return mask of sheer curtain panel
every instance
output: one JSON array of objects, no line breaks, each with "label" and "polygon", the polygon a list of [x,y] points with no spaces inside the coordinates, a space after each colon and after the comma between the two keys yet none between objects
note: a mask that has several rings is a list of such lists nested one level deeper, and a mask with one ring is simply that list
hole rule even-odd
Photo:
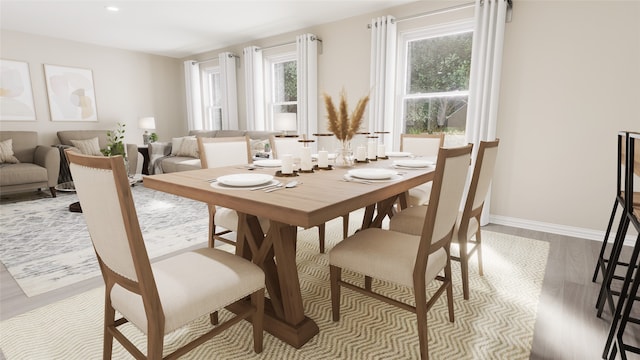
[{"label": "sheer curtain panel", "polygon": [[257,46],[251,46],[243,48],[245,79],[245,89],[247,125],[247,130],[266,130],[264,118],[264,97],[263,74],[263,61],[262,52]]},{"label": "sheer curtain panel", "polygon": [[[382,16],[371,20],[371,48],[370,81],[371,89],[369,115],[369,131],[390,131],[393,127],[394,102],[397,28],[395,18],[391,16]],[[389,143],[388,139],[384,139],[385,144]]]},{"label": "sheer curtain panel", "polygon": [[296,37],[297,51],[297,97],[298,127],[300,134],[305,134],[308,138],[312,138],[312,134],[318,132],[317,119],[318,97],[317,67],[318,47],[318,43],[319,39],[313,34],[303,34]]},{"label": "sheer curtain panel", "polygon": [[222,130],[239,130],[237,96],[236,71],[236,55],[229,52],[224,52],[219,54],[219,62],[221,78],[221,89],[222,111]]},{"label": "sheer curtain panel", "polygon": [[202,130],[203,123],[202,118],[202,100],[200,86],[200,68],[198,63],[193,60],[188,60],[184,62],[185,78],[185,88],[188,125],[188,130]]},{"label": "sheer curtain panel", "polygon": [[[476,0],[475,7],[475,24],[474,28],[469,93],[469,101],[466,128],[466,139],[468,143],[478,144],[482,141],[488,141],[495,140],[496,132],[503,48],[505,25],[507,17],[508,0]],[[488,223],[490,192],[489,190],[481,219],[481,226]],[[473,160],[477,151],[477,146],[475,146]]]}]

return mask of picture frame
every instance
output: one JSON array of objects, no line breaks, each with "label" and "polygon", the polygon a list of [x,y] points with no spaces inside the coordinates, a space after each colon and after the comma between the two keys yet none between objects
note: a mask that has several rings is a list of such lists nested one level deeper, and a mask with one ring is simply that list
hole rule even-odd
[{"label": "picture frame", "polygon": [[0,59],[0,121],[36,121],[36,116],[29,65],[27,62],[3,59]]},{"label": "picture frame", "polygon": [[51,121],[98,121],[97,114],[96,100],[92,70],[83,68],[53,65],[44,64],[44,69]]}]

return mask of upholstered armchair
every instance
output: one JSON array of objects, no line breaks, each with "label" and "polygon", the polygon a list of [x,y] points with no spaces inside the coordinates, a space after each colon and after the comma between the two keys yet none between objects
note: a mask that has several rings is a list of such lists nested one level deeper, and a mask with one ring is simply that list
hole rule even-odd
[{"label": "upholstered armchair", "polygon": [[50,190],[52,197],[56,197],[56,188],[60,166],[60,156],[58,150],[50,146],[38,145],[38,132],[24,131],[1,131],[0,136],[0,192],[4,194],[8,192],[20,192],[45,188]]}]

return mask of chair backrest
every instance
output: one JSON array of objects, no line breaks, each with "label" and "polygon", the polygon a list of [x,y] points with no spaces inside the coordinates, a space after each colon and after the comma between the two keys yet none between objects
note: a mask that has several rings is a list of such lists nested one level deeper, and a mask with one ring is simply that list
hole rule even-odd
[{"label": "chair backrest", "polygon": [[201,163],[202,168],[211,168],[235,165],[243,165],[252,163],[252,154],[250,148],[250,140],[248,136],[243,136],[239,137],[219,137],[214,138],[204,137],[198,137],[197,139]]},{"label": "chair backrest", "polygon": [[297,140],[304,140],[307,138],[303,135],[302,137],[292,137],[290,136],[286,137],[271,135],[270,138],[270,144],[272,151],[274,159],[280,159],[281,156],[285,154],[289,154],[293,155],[293,158],[300,158],[301,149],[305,145]]},{"label": "chair backrest", "polygon": [[106,282],[111,272],[137,283],[141,277],[149,276],[152,281],[151,269],[145,245],[142,237],[124,162],[121,156],[108,157],[90,156],[71,151],[66,152],[78,197],[82,207],[88,230],[102,269]]},{"label": "chair backrest", "polygon": [[430,134],[425,133],[421,134],[401,134],[401,138],[400,151],[409,152],[416,156],[437,156],[439,149],[444,145],[444,133],[436,134]]},{"label": "chair backrest", "polygon": [[414,271],[414,275],[424,273],[427,259],[429,254],[443,247],[447,247],[451,240],[467,178],[469,167],[472,144],[461,147],[453,148],[441,148],[438,153],[437,163],[426,216]]},{"label": "chair backrest", "polygon": [[[496,162],[498,150],[499,139],[492,141],[481,141],[479,146],[469,187],[467,196],[463,210],[461,224],[461,228],[466,227],[471,217],[479,218],[491,183]],[[461,236],[467,234],[466,230],[460,232]]]}]

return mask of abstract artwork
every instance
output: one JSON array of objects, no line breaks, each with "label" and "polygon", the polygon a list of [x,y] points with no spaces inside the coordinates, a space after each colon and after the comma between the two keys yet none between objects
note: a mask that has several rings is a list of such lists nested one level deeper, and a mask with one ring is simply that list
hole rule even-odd
[{"label": "abstract artwork", "polygon": [[36,117],[28,62],[8,60],[1,59],[0,62],[0,120],[19,121],[35,121]]},{"label": "abstract artwork", "polygon": [[88,69],[60,66],[48,65],[44,65],[45,76],[51,117],[51,121],[97,121],[96,97],[94,88],[92,71]]}]

